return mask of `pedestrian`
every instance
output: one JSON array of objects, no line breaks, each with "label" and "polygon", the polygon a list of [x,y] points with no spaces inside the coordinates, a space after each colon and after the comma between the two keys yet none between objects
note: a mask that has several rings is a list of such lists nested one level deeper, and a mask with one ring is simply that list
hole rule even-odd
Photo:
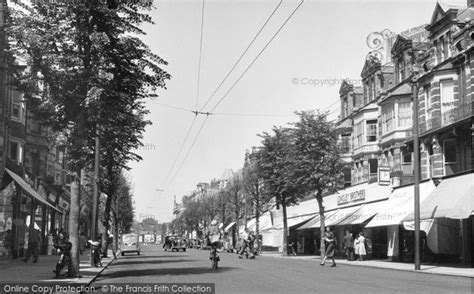
[{"label": "pedestrian", "polygon": [[248,228],[245,228],[244,233],[243,231],[241,238],[242,236],[242,246],[238,256],[241,260],[243,257],[243,255],[246,249],[248,248],[249,244],[248,245],[249,232]]},{"label": "pedestrian", "polygon": [[354,242],[352,234],[347,229],[346,234],[343,239],[343,245],[346,255],[347,260],[349,261],[353,261],[354,259]]},{"label": "pedestrian", "polygon": [[291,242],[288,246],[289,247],[289,251],[288,254],[290,254],[294,256],[297,256],[296,251],[294,245],[295,247],[295,242]]},{"label": "pedestrian", "polygon": [[366,255],[365,240],[364,236],[362,232],[360,232],[358,237],[355,242],[356,249],[358,253],[359,258],[358,259],[359,261],[363,261],[364,260]]},{"label": "pedestrian", "polygon": [[334,255],[336,246],[336,240],[333,233],[331,231],[329,227],[326,227],[326,232],[324,238],[325,244],[326,242],[326,252],[324,257],[320,265],[324,266],[327,259],[327,258],[331,258],[332,262],[331,268],[336,266],[336,264],[334,259]]},{"label": "pedestrian", "polygon": [[32,255],[33,257],[33,261],[35,264],[38,260],[39,251],[39,247],[41,242],[41,238],[40,231],[32,227],[29,228],[28,237],[28,246],[25,258],[24,257],[23,261],[26,262],[29,260]]}]

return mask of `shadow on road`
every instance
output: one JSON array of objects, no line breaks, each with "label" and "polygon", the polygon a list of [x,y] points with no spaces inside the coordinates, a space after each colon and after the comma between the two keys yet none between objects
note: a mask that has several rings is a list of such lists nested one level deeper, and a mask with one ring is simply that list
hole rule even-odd
[{"label": "shadow on road", "polygon": [[216,270],[209,267],[193,267],[191,268],[171,268],[149,269],[140,269],[131,271],[127,270],[110,272],[101,274],[98,281],[105,279],[115,278],[130,277],[136,277],[150,276],[179,275],[194,275],[218,273],[229,271],[236,269],[232,267],[221,267]]},{"label": "shadow on road", "polygon": [[128,265],[136,265],[155,264],[173,263],[184,262],[194,262],[198,260],[188,259],[182,259],[174,260],[176,259],[170,260],[156,260],[148,259],[150,260],[143,261],[139,260],[119,261],[110,265],[110,267]]},{"label": "shadow on road", "polygon": [[178,255],[174,254],[164,255],[150,255],[148,256],[142,252],[141,255],[131,254],[125,254],[124,256],[120,256],[119,259],[120,260],[125,258],[128,259],[140,259],[155,258],[159,258],[178,257],[187,257],[190,255],[184,255],[182,254]]}]

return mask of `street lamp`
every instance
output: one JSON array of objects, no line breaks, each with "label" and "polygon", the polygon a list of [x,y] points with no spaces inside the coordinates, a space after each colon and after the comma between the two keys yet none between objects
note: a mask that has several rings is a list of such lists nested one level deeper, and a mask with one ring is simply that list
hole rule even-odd
[{"label": "street lamp", "polygon": [[414,246],[415,264],[415,270],[420,270],[420,202],[419,187],[420,179],[419,146],[419,133],[418,110],[418,75],[419,71],[415,58],[415,62],[413,66],[413,72],[411,81],[413,98],[413,126],[414,148],[414,216],[414,226],[415,242]]}]

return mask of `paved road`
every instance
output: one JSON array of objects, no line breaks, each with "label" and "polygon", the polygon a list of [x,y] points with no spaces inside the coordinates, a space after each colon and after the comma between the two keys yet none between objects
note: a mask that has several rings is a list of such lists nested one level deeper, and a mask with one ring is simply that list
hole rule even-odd
[{"label": "paved road", "polygon": [[323,267],[313,261],[261,256],[254,260],[238,259],[236,254],[222,253],[218,271],[211,269],[208,259],[209,251],[191,250],[184,252],[165,252],[158,246],[144,246],[141,256],[132,254],[121,257],[110,265],[99,277],[93,285],[124,283],[194,283],[215,283],[216,293],[392,293],[470,293],[473,286],[472,279],[428,274],[340,265],[336,267]]}]

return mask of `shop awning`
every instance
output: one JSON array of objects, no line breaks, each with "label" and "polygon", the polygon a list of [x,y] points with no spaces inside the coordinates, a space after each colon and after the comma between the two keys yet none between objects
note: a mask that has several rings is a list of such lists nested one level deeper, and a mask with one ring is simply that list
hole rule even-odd
[{"label": "shop awning", "polygon": [[231,222],[230,224],[225,227],[224,231],[227,232],[232,226],[236,224],[236,222]]},{"label": "shop awning", "polygon": [[44,198],[40,195],[27,183],[18,175],[10,170],[6,168],[5,169],[15,182],[19,184],[22,189],[29,195],[37,200],[42,203],[59,212],[60,212],[57,208],[52,205]]},{"label": "shop awning", "polygon": [[[312,214],[310,215],[300,216],[287,219],[287,227],[290,228],[298,225],[314,217],[316,215]],[[283,227],[283,222],[281,222],[270,228],[273,229],[282,229]]]},{"label": "shop awning", "polygon": [[[457,219],[465,219],[474,213],[474,197],[473,193],[474,189],[474,176],[473,172],[468,174],[454,177],[442,180],[442,181],[436,188],[424,201],[420,199],[420,219],[448,218]],[[403,219],[406,221],[414,220],[414,214],[411,213]]]},{"label": "shop awning", "polygon": [[[264,230],[268,229],[272,227],[272,220],[271,215],[269,211],[268,211],[263,214],[259,216],[259,230],[260,232]],[[247,228],[251,231],[256,231],[256,218],[254,218],[247,223]]]},{"label": "shop awning", "polygon": [[[318,228],[321,226],[320,218],[319,214],[317,215],[307,223],[302,226],[297,228],[297,230],[307,229],[311,229]],[[341,209],[336,210],[332,211],[326,213],[325,218],[325,226],[327,226],[327,223],[333,216],[341,211]]]},{"label": "shop awning", "polygon": [[[410,185],[404,187],[396,188],[392,193],[389,198],[371,221],[365,227],[372,227],[396,225],[400,224],[407,215],[414,211],[414,185]],[[420,202],[427,198],[428,195],[434,191],[435,187],[434,183],[430,180],[419,184],[420,198]]]},{"label": "shop awning", "polygon": [[379,211],[386,201],[387,200],[383,201],[382,201],[370,203],[364,205],[363,204],[361,208],[345,219],[338,223],[339,226],[348,225],[353,225],[360,224],[366,221],[371,218]]},{"label": "shop awning", "polygon": [[333,226],[337,225],[354,214],[357,211],[362,208],[362,204],[357,206],[350,207],[346,208],[343,208],[338,210],[333,214],[331,216],[326,218],[325,222],[325,226]]}]

